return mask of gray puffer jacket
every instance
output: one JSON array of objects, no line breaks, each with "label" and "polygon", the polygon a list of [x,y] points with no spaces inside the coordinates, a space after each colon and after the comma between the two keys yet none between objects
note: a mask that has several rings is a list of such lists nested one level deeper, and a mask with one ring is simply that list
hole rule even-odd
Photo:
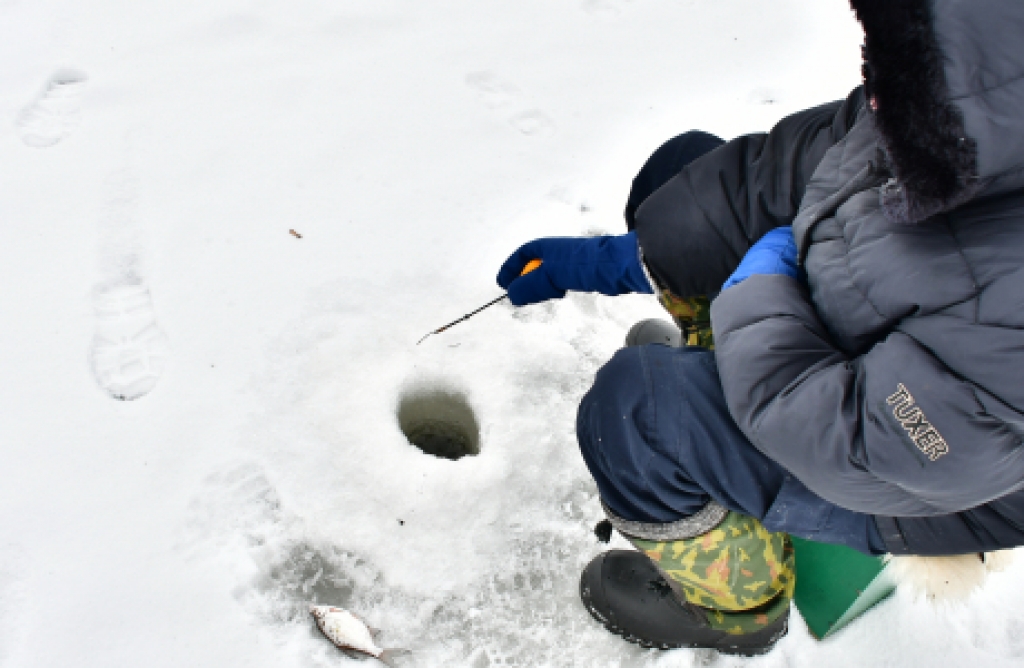
[{"label": "gray puffer jacket", "polygon": [[988,550],[1024,544],[1024,38],[1024,3],[1019,0],[854,0],[853,7],[865,27],[866,91],[878,104],[872,113],[860,88],[844,101],[785,118],[771,133],[740,138],[699,159],[652,196],[637,213],[637,234],[655,281],[680,296],[713,293],[753,242],[772,227],[792,223],[808,285],[783,276],[755,276],[721,294],[713,303],[712,318],[722,381],[733,417],[753,443],[823,498],[847,508],[875,515],[888,549],[894,553],[949,554]]}]

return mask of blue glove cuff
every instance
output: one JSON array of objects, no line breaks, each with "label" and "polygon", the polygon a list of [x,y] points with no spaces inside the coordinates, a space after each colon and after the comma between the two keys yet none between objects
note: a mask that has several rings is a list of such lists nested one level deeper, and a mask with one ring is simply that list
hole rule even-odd
[{"label": "blue glove cuff", "polygon": [[773,229],[767,233],[750,248],[734,272],[722,286],[723,291],[740,283],[753,275],[785,275],[801,281],[805,280],[804,271],[797,265],[797,248],[790,226]]},{"label": "blue glove cuff", "polygon": [[653,289],[642,266],[640,251],[635,230],[623,235],[598,237],[586,241],[598,241],[598,262],[601,268],[596,273],[597,283],[593,290],[608,295],[617,295],[631,293],[653,294]]}]

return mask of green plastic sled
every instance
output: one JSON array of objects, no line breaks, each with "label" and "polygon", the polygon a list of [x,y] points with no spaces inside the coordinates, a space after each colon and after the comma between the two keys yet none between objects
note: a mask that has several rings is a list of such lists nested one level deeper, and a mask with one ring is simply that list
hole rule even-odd
[{"label": "green plastic sled", "polygon": [[891,594],[895,589],[895,584],[881,557],[870,557],[847,547],[814,542],[792,537],[795,553],[796,584],[795,603],[813,635],[820,640],[829,637]]}]

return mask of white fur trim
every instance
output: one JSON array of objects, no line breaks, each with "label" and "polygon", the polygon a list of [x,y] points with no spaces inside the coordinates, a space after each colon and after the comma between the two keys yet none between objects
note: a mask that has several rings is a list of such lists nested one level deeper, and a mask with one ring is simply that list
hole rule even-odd
[{"label": "white fur trim", "polygon": [[960,603],[969,598],[975,590],[982,587],[990,573],[1006,571],[1014,561],[1015,551],[1010,549],[984,553],[984,560],[979,554],[971,554],[952,556],[890,556],[888,571],[897,587],[910,592],[915,599],[923,595],[928,601],[938,603]]},{"label": "white fur trim", "polygon": [[1008,569],[1012,564],[1014,560],[1015,554],[1013,550],[1009,549],[985,553],[985,565],[989,572],[1002,572]]},{"label": "white fur trim", "polygon": [[956,603],[966,601],[974,591],[983,585],[989,570],[978,554],[968,554],[953,556],[899,556],[891,558],[888,569],[898,588],[909,591],[915,599],[923,595],[930,602]]}]

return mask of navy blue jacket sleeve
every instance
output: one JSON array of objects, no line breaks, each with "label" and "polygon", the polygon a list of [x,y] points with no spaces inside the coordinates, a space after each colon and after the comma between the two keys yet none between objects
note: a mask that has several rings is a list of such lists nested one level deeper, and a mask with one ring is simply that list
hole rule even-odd
[{"label": "navy blue jacket sleeve", "polygon": [[656,280],[679,297],[716,294],[751,245],[769,230],[791,223],[797,212],[808,181],[827,150],[846,136],[864,108],[863,90],[858,88],[844,101],[833,102],[789,116],[778,123],[770,132],[741,136],[696,159],[644,201],[636,213],[636,229],[645,260]]}]

